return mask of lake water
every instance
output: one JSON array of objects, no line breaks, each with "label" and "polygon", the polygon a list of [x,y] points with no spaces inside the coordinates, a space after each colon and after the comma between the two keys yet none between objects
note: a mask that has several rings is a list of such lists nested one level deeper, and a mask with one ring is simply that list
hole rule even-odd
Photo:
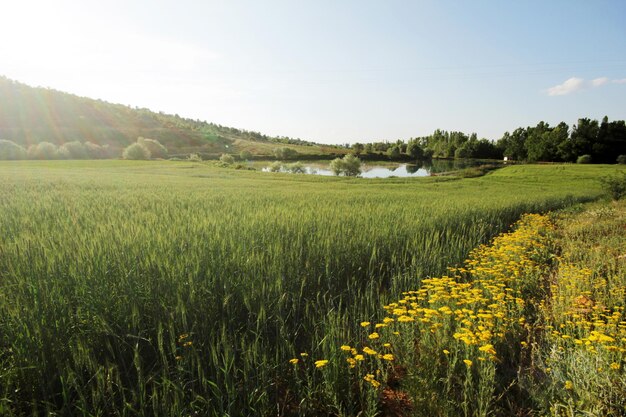
[{"label": "lake water", "polygon": [[[424,177],[439,173],[454,171],[483,164],[484,162],[472,160],[432,160],[419,165],[411,164],[396,164],[390,163],[378,164],[375,162],[366,162],[362,164],[362,172],[360,177],[365,178],[415,177]],[[333,172],[329,168],[329,163],[325,161],[318,161],[313,163],[301,163],[307,174],[329,176],[334,176]],[[269,167],[262,168],[265,173],[270,171]],[[288,172],[285,168],[280,172]]]}]

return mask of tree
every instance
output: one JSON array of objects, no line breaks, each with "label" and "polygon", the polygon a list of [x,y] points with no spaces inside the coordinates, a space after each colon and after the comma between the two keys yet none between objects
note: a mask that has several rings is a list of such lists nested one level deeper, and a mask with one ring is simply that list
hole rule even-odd
[{"label": "tree", "polygon": [[147,147],[139,143],[134,143],[125,148],[122,155],[124,159],[131,160],[149,160],[151,156],[150,152]]},{"label": "tree", "polygon": [[528,129],[528,136],[526,141],[526,145],[529,161],[557,161],[562,159],[560,148],[561,144],[567,141],[569,128],[567,124],[563,122],[554,128],[551,128],[548,123],[541,121],[536,127]]},{"label": "tree", "polygon": [[510,135],[507,131],[498,142],[498,146],[502,149],[505,156],[513,160],[521,161],[527,159],[526,140],[528,135],[525,128],[516,128]]},{"label": "tree", "polygon": [[420,145],[416,142],[414,141],[410,141],[406,149],[407,154],[412,158],[416,160],[420,160],[424,158],[424,151]]},{"label": "tree", "polygon": [[357,142],[357,143],[352,144],[351,147],[355,155],[359,155],[364,151],[365,147],[363,144]]},{"label": "tree", "polygon": [[341,158],[337,158],[332,161],[330,165],[330,170],[336,175],[344,174],[346,176],[357,176],[361,174],[361,160],[357,157],[353,155],[349,154],[342,159]]},{"label": "tree", "polygon": [[67,159],[86,159],[88,156],[87,151],[85,147],[81,142],[77,141],[73,141],[63,144],[58,150],[58,154],[60,158]]},{"label": "tree", "polygon": [[599,126],[597,120],[591,120],[587,118],[581,118],[576,125],[573,126],[570,137],[561,143],[558,147],[558,151],[561,158],[566,161],[572,162],[576,161],[577,157],[583,155],[593,153],[593,145],[598,136],[599,130]]},{"label": "tree", "polygon": [[42,160],[47,159],[55,159],[59,156],[57,155],[58,147],[52,143],[46,142],[41,142],[37,144],[29,146],[27,153],[27,157],[30,159],[38,159]]},{"label": "tree", "polygon": [[146,147],[150,152],[152,158],[157,158],[164,159],[168,157],[168,151],[166,147],[161,144],[158,140],[140,137],[137,139],[137,143],[138,143]]},{"label": "tree", "polygon": [[246,161],[252,158],[252,154],[248,151],[246,150],[242,150],[240,153],[240,159]]},{"label": "tree", "polygon": [[220,162],[224,163],[222,164],[230,165],[234,163],[234,161],[235,161],[233,156],[229,154],[222,154],[220,157]]},{"label": "tree", "polygon": [[7,140],[0,140],[0,160],[16,160],[25,159],[27,155],[26,149],[19,145],[11,141]]},{"label": "tree", "polygon": [[279,148],[275,148],[273,151],[276,158],[285,160],[288,159],[293,159],[297,157],[298,153],[295,149],[287,147],[281,147]]},{"label": "tree", "polygon": [[399,146],[395,145],[392,145],[387,151],[388,156],[392,159],[394,159],[398,158],[401,154],[401,150]]}]

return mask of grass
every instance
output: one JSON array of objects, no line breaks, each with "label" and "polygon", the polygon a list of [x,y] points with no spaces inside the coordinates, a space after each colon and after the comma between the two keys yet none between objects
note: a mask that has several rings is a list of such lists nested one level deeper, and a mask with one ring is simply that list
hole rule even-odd
[{"label": "grass", "polygon": [[37,162],[0,163],[0,208],[0,415],[189,415],[194,413],[224,415],[356,414],[363,404],[375,404],[355,397],[372,393],[345,385],[345,370],[332,365],[295,375],[289,360],[306,351],[310,361],[339,357],[341,343],[353,343],[363,335],[357,320],[376,320],[380,306],[419,284],[420,277],[438,276],[449,266],[460,265],[470,250],[508,228],[523,212],[541,212],[596,198],[602,193],[596,179],[617,168],[605,166],[513,166],[477,178],[375,179],[328,178],[227,170],[190,162],[60,161]]}]

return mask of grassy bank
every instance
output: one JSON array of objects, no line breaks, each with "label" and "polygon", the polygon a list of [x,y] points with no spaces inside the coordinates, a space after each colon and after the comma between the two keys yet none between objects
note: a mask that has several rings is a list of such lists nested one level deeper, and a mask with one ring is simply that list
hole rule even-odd
[{"label": "grassy bank", "polygon": [[195,412],[224,415],[282,415],[312,412],[356,414],[358,406],[338,373],[300,375],[307,383],[293,375],[289,359],[303,352],[320,359],[340,354],[339,345],[360,339],[363,330],[355,320],[376,320],[380,305],[415,287],[421,277],[436,276],[463,261],[471,249],[509,227],[523,212],[540,212],[595,198],[601,193],[597,178],[617,168],[605,166],[516,166],[492,172],[483,177],[370,180],[222,170],[202,164],[183,162],[54,161],[0,163],[0,270],[0,405],[5,415],[57,413],[61,415],[187,415]]}]

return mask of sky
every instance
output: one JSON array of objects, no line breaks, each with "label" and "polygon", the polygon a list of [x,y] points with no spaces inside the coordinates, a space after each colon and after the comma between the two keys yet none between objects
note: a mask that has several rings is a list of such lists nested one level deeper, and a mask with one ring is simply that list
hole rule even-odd
[{"label": "sky", "polygon": [[551,0],[399,1],[389,0],[301,1],[81,0],[1,0],[0,11],[0,74],[30,85],[47,87],[80,95],[278,136],[286,136],[325,143],[347,143],[392,140],[428,135],[436,129],[457,130],[496,140],[506,131],[544,121],[553,124],[563,121],[573,125],[579,117],[626,119],[626,1]]}]

